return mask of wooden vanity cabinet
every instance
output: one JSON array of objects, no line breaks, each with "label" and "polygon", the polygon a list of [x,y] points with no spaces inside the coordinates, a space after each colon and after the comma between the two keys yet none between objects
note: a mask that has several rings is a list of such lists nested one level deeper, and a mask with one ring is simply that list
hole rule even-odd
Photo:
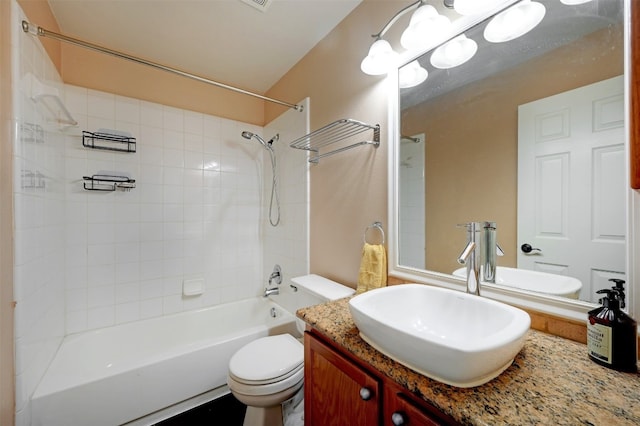
[{"label": "wooden vanity cabinet", "polygon": [[377,425],[392,426],[421,426],[456,425],[453,420],[425,402],[421,401],[394,382],[371,369],[351,355],[345,353],[315,333],[307,331],[305,335],[305,426],[373,426]]},{"label": "wooden vanity cabinet", "polygon": [[381,396],[381,384],[379,380],[354,364],[322,342],[313,337],[309,333],[305,333],[305,357],[304,361],[305,379],[304,397],[305,421],[306,426],[334,426],[378,425],[380,416]]}]

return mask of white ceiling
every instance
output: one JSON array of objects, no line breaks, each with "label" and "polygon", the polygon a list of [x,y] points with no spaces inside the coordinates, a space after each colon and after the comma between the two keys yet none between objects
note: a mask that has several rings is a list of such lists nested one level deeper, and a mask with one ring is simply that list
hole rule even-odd
[{"label": "white ceiling", "polygon": [[264,93],[271,87],[359,4],[363,0],[270,0],[265,12],[238,0],[48,0],[62,33],[112,49],[248,90]]}]

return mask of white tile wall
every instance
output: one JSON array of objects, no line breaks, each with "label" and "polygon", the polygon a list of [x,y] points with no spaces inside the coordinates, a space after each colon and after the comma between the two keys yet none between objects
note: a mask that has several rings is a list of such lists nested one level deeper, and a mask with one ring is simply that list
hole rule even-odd
[{"label": "white tile wall", "polygon": [[309,167],[307,151],[292,149],[287,144],[309,132],[308,119],[310,103],[308,98],[298,104],[303,105],[303,111],[289,110],[267,125],[264,131],[266,141],[278,133],[280,139],[273,144],[277,160],[277,183],[280,197],[281,211],[280,224],[276,227],[269,226],[268,209],[271,192],[272,171],[268,152],[264,152],[265,175],[263,189],[264,208],[262,221],[264,228],[264,261],[263,284],[272,271],[275,264],[280,264],[285,282],[291,278],[309,273],[309,231],[308,227],[309,205]]},{"label": "white tile wall", "polygon": [[[267,277],[274,263],[281,263],[286,278],[308,273],[308,183],[306,153],[288,148],[288,141],[308,131],[308,114],[289,111],[273,123],[273,130],[281,133],[281,141],[276,145],[282,212],[281,226],[272,229],[267,221],[271,174],[268,154],[254,141],[247,141],[240,136],[242,130],[265,134],[261,127],[70,85],[64,85],[38,40],[21,32],[22,11],[13,1],[13,35],[16,103],[15,172],[15,256],[17,425],[30,425],[29,399],[66,334],[238,300],[262,294]],[[80,126],[66,130],[50,120],[50,112],[31,100],[30,74],[57,91]],[[102,128],[131,132],[137,139],[137,153],[123,153],[83,148],[81,130],[95,131]],[[84,190],[82,178],[100,171],[121,172],[135,179],[137,187],[129,192],[94,192]],[[204,278],[205,293],[195,297],[182,296],[182,280]],[[25,124],[43,131],[35,142],[25,130]]]},{"label": "white tile wall", "polygon": [[25,35],[19,26],[24,15],[16,3],[12,2],[12,65],[15,97],[14,176],[15,234],[14,295],[16,301],[15,320],[16,392],[16,425],[30,425],[29,399],[55,353],[64,335],[64,320],[65,256],[61,243],[65,237],[64,176],[64,141],[52,113],[47,108],[47,100],[36,102],[31,98],[36,94],[34,80],[47,86],[46,93],[62,93],[63,88],[60,78],[41,45],[34,37]]},{"label": "white tile wall", "polygon": [[[66,291],[66,330],[71,333],[240,299],[260,294],[262,265],[261,210],[262,151],[246,144],[239,134],[246,128],[259,132],[263,129],[234,121],[138,100],[68,85],[65,102],[84,130],[95,131],[101,128],[130,132],[137,140],[137,153],[123,153],[83,148],[79,130],[66,138],[66,245],[68,276]],[[129,192],[100,193],[83,190],[81,178],[103,170],[121,173],[136,179],[137,187]],[[193,278],[205,278],[205,294],[197,297],[182,297],[182,281]]]}]

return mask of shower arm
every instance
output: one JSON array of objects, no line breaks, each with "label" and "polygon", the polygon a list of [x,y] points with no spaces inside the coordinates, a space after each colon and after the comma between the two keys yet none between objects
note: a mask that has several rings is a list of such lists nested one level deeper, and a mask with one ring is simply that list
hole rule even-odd
[{"label": "shower arm", "polygon": [[47,30],[39,26],[35,25],[23,20],[22,23],[22,28],[25,33],[29,33],[36,36],[50,38],[69,43],[81,47],[123,59],[188,78],[204,83],[228,90],[247,95],[294,109],[298,111],[303,111],[303,105],[294,104],[271,98],[206,78],[177,69],[120,52],[81,40],[58,33]]}]

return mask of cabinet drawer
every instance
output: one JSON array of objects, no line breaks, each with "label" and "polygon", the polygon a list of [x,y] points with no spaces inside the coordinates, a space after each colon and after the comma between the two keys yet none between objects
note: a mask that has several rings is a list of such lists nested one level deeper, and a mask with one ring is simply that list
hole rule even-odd
[{"label": "cabinet drawer", "polygon": [[384,389],[384,411],[382,425],[387,426],[431,426],[456,425],[457,423],[434,407],[425,402],[419,402],[414,400],[406,394],[406,392],[393,383],[386,383]]}]

